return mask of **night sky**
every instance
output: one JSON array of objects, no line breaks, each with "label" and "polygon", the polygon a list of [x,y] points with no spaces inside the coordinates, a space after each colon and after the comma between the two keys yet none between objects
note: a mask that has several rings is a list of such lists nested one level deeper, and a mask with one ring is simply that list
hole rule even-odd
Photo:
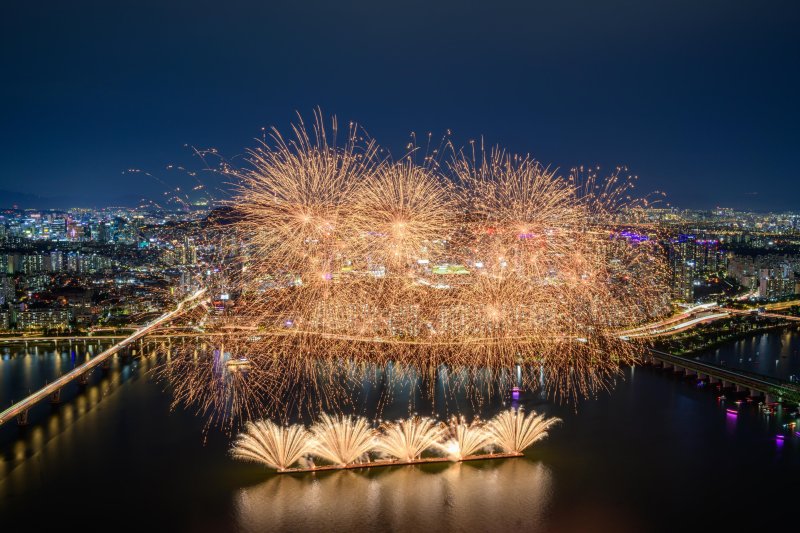
[{"label": "night sky", "polygon": [[800,145],[800,2],[675,1],[416,1],[236,2],[30,0],[4,3],[0,20],[0,207],[19,201],[21,208],[63,204],[93,206],[134,202],[138,197],[159,198],[166,186],[142,175],[122,174],[128,168],[146,169],[172,186],[189,183],[183,175],[164,169],[169,163],[201,167],[185,146],[215,147],[230,158],[252,145],[265,125],[286,129],[298,110],[308,117],[315,107],[358,123],[399,156],[411,131],[442,136],[449,128],[458,144],[480,136],[563,169],[578,165],[627,166],[640,177],[639,191],[666,190],[669,202],[680,207],[712,208],[717,205],[760,210],[800,209],[800,176],[796,159]]}]

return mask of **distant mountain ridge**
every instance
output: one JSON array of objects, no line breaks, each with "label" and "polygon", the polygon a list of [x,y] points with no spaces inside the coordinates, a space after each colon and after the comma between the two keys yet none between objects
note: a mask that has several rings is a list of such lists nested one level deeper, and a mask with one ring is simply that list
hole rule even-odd
[{"label": "distant mountain ridge", "polygon": [[87,208],[94,207],[116,206],[133,207],[138,206],[141,201],[141,196],[131,195],[123,195],[100,202],[95,199],[91,200],[84,195],[66,195],[49,197],[40,195],[0,189],[0,208],[11,208],[15,206],[21,209],[31,208],[36,209],[64,209],[76,207],[83,207]]}]

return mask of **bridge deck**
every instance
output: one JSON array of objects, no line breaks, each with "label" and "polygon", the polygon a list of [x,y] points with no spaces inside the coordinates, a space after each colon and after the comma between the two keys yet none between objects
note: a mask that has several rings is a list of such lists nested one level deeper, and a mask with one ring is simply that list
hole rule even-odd
[{"label": "bridge deck", "polygon": [[767,394],[779,396],[787,400],[800,402],[800,385],[781,379],[737,369],[726,368],[692,359],[667,353],[658,350],[650,349],[650,356],[660,361],[708,375],[717,379],[726,381]]}]

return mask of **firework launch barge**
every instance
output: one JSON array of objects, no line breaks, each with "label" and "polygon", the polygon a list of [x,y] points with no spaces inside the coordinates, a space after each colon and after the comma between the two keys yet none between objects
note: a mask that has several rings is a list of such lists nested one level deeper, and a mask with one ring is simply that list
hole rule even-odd
[{"label": "firework launch barge", "polygon": [[309,467],[290,468],[277,470],[277,473],[302,473],[351,469],[371,468],[393,466],[400,466],[435,463],[446,463],[470,461],[502,459],[524,457],[523,453],[517,452],[515,453],[499,453],[475,455],[467,456],[461,459],[455,460],[445,457],[434,457],[420,458],[409,461],[394,460],[390,459],[348,464],[344,465],[328,465]]}]

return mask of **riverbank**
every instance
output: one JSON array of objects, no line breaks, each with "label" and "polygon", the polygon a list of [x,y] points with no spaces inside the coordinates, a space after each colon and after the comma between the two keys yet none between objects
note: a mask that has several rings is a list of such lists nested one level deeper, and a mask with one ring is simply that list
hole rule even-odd
[{"label": "riverbank", "polygon": [[680,356],[690,356],[740,340],[766,333],[785,330],[800,331],[800,324],[793,321],[783,321],[779,319],[744,316],[734,316],[729,318],[706,324],[700,324],[690,330],[665,338],[656,340],[653,345],[657,349]]}]

